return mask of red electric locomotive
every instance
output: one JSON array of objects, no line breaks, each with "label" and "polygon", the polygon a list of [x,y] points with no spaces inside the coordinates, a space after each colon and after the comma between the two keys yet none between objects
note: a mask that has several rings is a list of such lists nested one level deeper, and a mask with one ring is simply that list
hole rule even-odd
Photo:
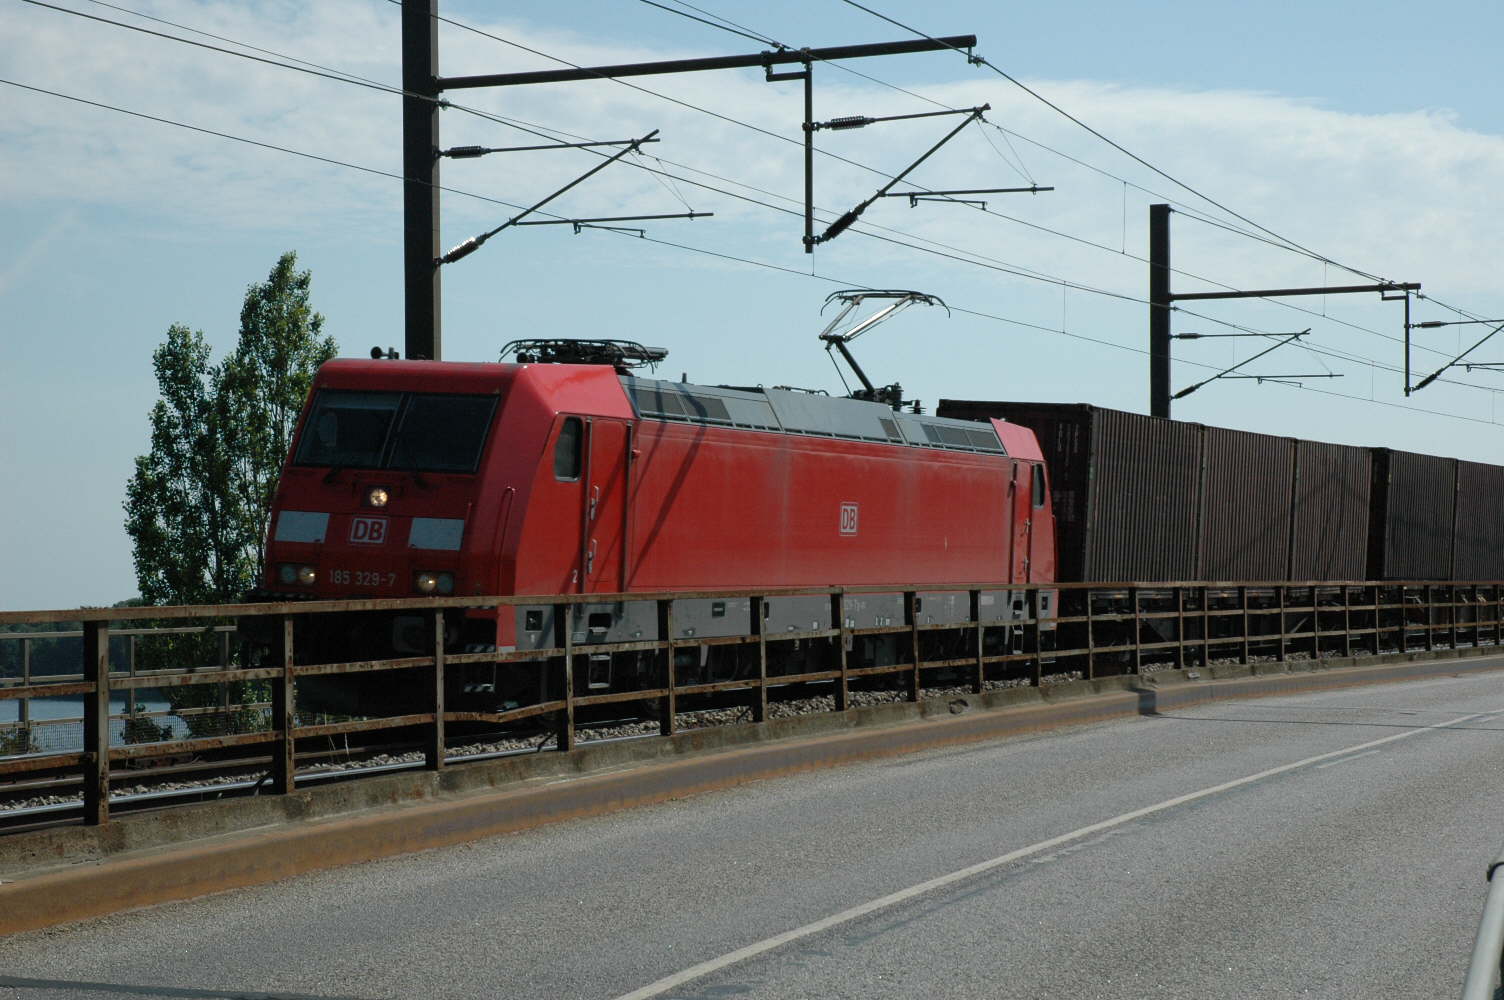
[{"label": "red electric locomotive", "polygon": [[[334,599],[436,595],[543,595],[788,587],[1053,582],[1055,541],[1046,470],[1032,431],[1000,420],[979,423],[901,412],[884,403],[791,390],[696,385],[631,376],[624,365],[663,356],[630,343],[553,341],[510,364],[380,360],[332,360],[319,371],[278,485],[268,538],[264,597]],[[432,641],[426,615],[374,613],[348,616],[312,640],[323,646],[299,654],[332,661],[424,651]],[[457,650],[546,648],[554,644],[553,608],[543,605],[456,614],[445,638]],[[571,627],[585,645],[657,637],[654,602],[619,600],[577,605]],[[675,628],[687,636],[746,634],[750,600],[676,601]],[[819,597],[770,599],[764,604],[765,632],[831,627],[829,602]],[[477,707],[506,704],[513,697],[502,665],[465,674],[452,696]],[[852,628],[902,621],[901,594],[852,595],[846,607]],[[580,684],[595,690],[636,686],[637,661],[592,656]],[[966,595],[920,593],[922,622],[945,623],[969,618]],[[999,624],[1025,615],[1021,599],[1002,588],[981,597]],[[329,710],[371,711],[368,704],[319,693]],[[856,655],[875,663],[897,653],[870,639]],[[700,661],[709,680],[738,667],[729,659]]]}]

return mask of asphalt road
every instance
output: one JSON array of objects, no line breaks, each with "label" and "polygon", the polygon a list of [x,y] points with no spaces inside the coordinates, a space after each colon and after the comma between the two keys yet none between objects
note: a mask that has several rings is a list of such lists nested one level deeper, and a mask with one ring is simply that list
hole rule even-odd
[{"label": "asphalt road", "polygon": [[1219,703],[1184,712],[828,770],[406,858],[383,861],[0,941],[0,998],[163,996],[620,998],[927,997],[1428,997],[1458,995],[1484,897],[1483,872],[1504,841],[1504,672],[1289,698]]}]

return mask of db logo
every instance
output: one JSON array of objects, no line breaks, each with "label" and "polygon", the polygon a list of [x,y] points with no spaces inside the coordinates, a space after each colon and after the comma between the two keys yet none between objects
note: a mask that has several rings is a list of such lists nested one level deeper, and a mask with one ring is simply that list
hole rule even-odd
[{"label": "db logo", "polygon": [[858,518],[859,508],[856,502],[843,502],[840,506],[839,533],[843,535],[856,535],[858,531]]},{"label": "db logo", "polygon": [[352,521],[349,536],[349,542],[358,544],[382,544],[386,541],[388,518],[354,517]]}]

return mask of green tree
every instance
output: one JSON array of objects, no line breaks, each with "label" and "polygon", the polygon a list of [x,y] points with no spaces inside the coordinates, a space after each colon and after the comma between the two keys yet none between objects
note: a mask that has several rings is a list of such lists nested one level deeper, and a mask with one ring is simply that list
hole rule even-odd
[{"label": "green tree", "polygon": [[337,353],[334,339],[322,335],[323,318],[310,307],[310,272],[296,270],[296,255],[289,251],[277,261],[266,282],[249,285],[241,312],[236,350],[215,366],[203,334],[175,323],[152,357],[161,397],[151,411],[151,452],[137,458],[124,505],[141,596],[147,605],[211,603],[237,600],[259,580],[268,518],[277,476],[301,405],[318,367]]},{"label": "green tree", "polygon": [[[139,589],[144,605],[238,602],[260,580],[268,519],[276,482],[296,418],[318,367],[338,352],[333,339],[322,335],[323,317],[310,308],[310,272],[297,270],[295,253],[284,253],[264,282],[249,285],[241,312],[237,347],[217,365],[202,333],[174,323],[152,357],[161,397],[151,410],[151,449],[137,458],[124,503]],[[216,638],[208,631],[199,635],[165,636],[144,639],[137,648],[148,666],[200,666],[217,661]],[[222,694],[211,687],[172,687],[166,692],[174,709],[218,704]],[[195,716],[188,723],[199,735],[247,722]],[[242,684],[230,693],[232,702],[245,703],[262,695]]]},{"label": "green tree", "polygon": [[202,333],[174,323],[152,357],[160,395],[151,412],[151,447],[148,454],[135,458],[135,471],[127,486],[125,527],[131,538],[138,585],[144,602],[149,605],[210,603],[246,589],[252,569],[235,558],[246,524],[236,524],[236,512],[245,505],[232,493],[219,369],[210,364],[210,349]]},{"label": "green tree", "polygon": [[296,422],[318,367],[338,353],[334,339],[322,336],[324,318],[309,306],[311,272],[296,270],[296,256],[289,251],[278,260],[265,283],[249,286],[240,315],[240,330],[236,349],[220,368],[221,417],[225,422],[224,438],[234,496],[244,509],[237,514],[247,529],[237,538],[239,561],[253,566],[252,579],[259,578],[268,518],[279,474]]}]

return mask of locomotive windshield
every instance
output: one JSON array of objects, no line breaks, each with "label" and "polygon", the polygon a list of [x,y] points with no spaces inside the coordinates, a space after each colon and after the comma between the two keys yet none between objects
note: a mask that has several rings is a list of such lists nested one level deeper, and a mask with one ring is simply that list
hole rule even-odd
[{"label": "locomotive windshield", "polygon": [[495,408],[496,396],[357,391],[322,389],[316,396],[294,460],[297,465],[471,473],[476,469]]}]

